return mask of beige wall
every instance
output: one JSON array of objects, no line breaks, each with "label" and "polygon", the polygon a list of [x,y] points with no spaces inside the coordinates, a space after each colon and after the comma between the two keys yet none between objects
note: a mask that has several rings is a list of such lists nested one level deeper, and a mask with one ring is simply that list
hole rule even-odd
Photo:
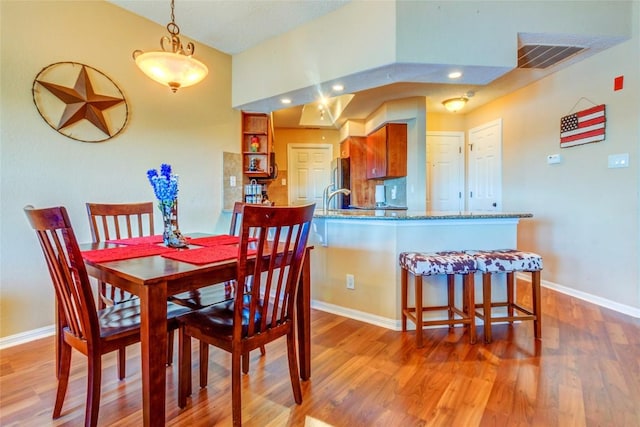
[{"label": "beige wall", "polygon": [[[0,186],[0,337],[51,325],[54,318],[53,291],[40,247],[21,209],[28,204],[43,207],[55,205],[66,205],[80,241],[90,241],[90,235],[84,202],[121,202],[154,200],[153,192],[146,179],[146,171],[168,161],[180,176],[180,220],[183,231],[202,231],[227,230],[228,225],[219,220],[222,207],[222,151],[238,152],[239,113],[231,108],[231,57],[197,43],[196,56],[209,66],[209,77],[199,85],[173,93],[143,75],[134,64],[131,54],[134,49],[158,50],[160,37],[166,34],[166,29],[103,1],[1,1],[1,49]],[[120,86],[129,103],[130,121],[124,131],[113,139],[100,143],[82,143],[58,134],[41,118],[32,100],[31,89],[34,78],[43,67],[58,61],[81,62],[101,70]]]}]

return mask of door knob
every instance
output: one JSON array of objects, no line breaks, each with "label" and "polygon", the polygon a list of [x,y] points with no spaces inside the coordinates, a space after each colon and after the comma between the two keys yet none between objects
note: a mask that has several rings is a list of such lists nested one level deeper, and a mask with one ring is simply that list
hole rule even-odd
[{"label": "door knob", "polygon": [[497,203],[495,202],[493,203],[492,204],[493,207],[497,207]]}]

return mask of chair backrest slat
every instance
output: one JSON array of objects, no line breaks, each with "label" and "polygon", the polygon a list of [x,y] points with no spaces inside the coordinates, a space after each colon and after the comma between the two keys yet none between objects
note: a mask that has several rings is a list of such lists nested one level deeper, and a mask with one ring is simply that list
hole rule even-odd
[{"label": "chair backrest slat", "polygon": [[88,346],[99,345],[99,326],[97,314],[89,279],[79,247],[67,213],[65,207],[58,207],[42,209],[35,209],[31,206],[27,206],[24,210],[39,239],[52,281],[59,306],[64,319],[60,319],[63,326],[79,339],[87,341]]}]

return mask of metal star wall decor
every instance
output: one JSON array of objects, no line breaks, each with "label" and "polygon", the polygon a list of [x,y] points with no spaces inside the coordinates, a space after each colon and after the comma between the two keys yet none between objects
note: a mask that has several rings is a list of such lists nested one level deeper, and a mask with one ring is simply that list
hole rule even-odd
[{"label": "metal star wall decor", "polygon": [[128,107],[123,93],[111,79],[96,69],[83,64],[71,62],[60,62],[45,67],[35,78],[32,90],[35,104],[41,115],[50,126],[60,133],[70,138],[87,142],[99,142],[112,138],[124,129],[128,119]]}]

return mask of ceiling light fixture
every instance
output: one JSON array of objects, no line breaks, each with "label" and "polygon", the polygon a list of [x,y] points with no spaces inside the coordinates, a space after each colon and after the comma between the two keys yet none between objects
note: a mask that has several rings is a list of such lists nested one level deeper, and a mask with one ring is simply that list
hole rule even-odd
[{"label": "ceiling light fixture", "polygon": [[282,104],[291,104],[292,100],[289,98],[282,98],[281,101]]},{"label": "ceiling light fixture", "polygon": [[201,62],[192,57],[195,49],[194,43],[189,42],[184,49],[179,37],[180,29],[175,22],[174,7],[174,0],[171,0],[171,21],[166,27],[171,37],[163,36],[160,40],[162,51],[143,52],[142,50],[135,50],[133,54],[136,64],[148,77],[157,82],[167,86],[175,93],[179,88],[195,85],[205,78],[208,73],[208,68]]},{"label": "ceiling light fixture", "polygon": [[344,86],[341,84],[336,84],[332,86],[332,90],[336,92],[342,92],[344,90]]},{"label": "ceiling light fixture", "polygon": [[442,102],[442,103],[447,110],[451,112],[456,112],[463,108],[466,104],[468,100],[468,98],[464,97],[456,97],[458,98],[454,98],[448,99]]},{"label": "ceiling light fixture", "polygon": [[462,72],[458,71],[456,71],[448,74],[448,78],[451,79],[456,79],[462,76]]}]

